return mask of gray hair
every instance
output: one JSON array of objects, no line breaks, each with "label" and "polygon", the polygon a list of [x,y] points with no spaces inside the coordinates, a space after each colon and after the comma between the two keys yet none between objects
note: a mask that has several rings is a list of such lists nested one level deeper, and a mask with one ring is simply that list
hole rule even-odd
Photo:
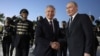
[{"label": "gray hair", "polygon": [[55,7],[53,5],[49,5],[45,8],[47,9],[48,8],[53,8],[55,11]]},{"label": "gray hair", "polygon": [[77,8],[78,6],[78,5],[75,1],[71,1],[67,3],[73,3]]}]

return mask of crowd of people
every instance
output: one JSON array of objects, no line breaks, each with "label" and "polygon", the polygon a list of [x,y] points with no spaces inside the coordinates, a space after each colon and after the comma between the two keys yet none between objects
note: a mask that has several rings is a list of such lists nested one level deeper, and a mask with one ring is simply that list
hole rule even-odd
[{"label": "crowd of people", "polygon": [[3,33],[2,47],[3,49],[3,56],[12,56],[14,47],[15,49],[15,56],[28,56],[30,46],[32,46],[34,41],[34,43],[35,47],[33,51],[34,56],[67,56],[67,52],[69,52],[69,56],[96,56],[97,46],[98,48],[99,44],[98,40],[96,36],[96,32],[97,30],[96,26],[93,25],[94,16],[92,15],[82,14],[78,13],[78,6],[76,2],[75,1],[71,1],[67,3],[66,7],[66,11],[70,18],[68,22],[64,21],[61,22],[62,27],[59,26],[59,20],[58,22],[57,18],[54,18],[56,10],[54,6],[52,5],[48,5],[45,10],[45,17],[40,16],[38,17],[37,18],[37,22],[34,29],[34,23],[32,21],[28,20],[28,17],[29,13],[27,9],[21,9],[20,13],[21,18],[13,17],[12,18],[8,17],[6,19],[4,24]]}]

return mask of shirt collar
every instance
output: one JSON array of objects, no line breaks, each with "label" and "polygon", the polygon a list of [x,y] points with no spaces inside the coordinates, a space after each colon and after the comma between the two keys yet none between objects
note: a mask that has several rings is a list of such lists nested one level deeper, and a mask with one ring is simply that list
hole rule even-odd
[{"label": "shirt collar", "polygon": [[52,21],[53,23],[53,19],[51,20],[47,18],[46,18],[48,22]]},{"label": "shirt collar", "polygon": [[79,13],[76,12],[72,17],[72,20],[74,20],[75,16]]}]

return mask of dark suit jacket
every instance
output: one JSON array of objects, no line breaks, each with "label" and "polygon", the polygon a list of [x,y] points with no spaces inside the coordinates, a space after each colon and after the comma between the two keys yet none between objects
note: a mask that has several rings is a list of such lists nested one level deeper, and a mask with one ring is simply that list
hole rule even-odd
[{"label": "dark suit jacket", "polygon": [[70,26],[69,28],[68,26],[68,30],[66,36],[67,34],[67,42],[69,50],[69,52],[70,56],[83,56],[83,55],[85,52],[88,53],[92,54],[93,52],[93,51],[94,37],[92,29],[92,24],[88,16],[89,15],[83,14],[77,14],[74,19]]},{"label": "dark suit jacket", "polygon": [[53,20],[55,31],[55,33],[53,33],[50,27],[49,23],[45,17],[44,19],[40,21],[38,23],[37,22],[36,33],[35,45],[34,54],[36,56],[56,56],[57,52],[56,54],[56,50],[53,50],[50,46],[50,42],[57,41],[58,41],[58,36],[59,38],[58,34],[59,36],[59,25],[57,21],[55,20]]}]

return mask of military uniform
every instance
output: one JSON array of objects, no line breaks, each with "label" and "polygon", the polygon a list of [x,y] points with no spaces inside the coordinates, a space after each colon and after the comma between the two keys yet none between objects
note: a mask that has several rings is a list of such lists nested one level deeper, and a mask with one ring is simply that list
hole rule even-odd
[{"label": "military uniform", "polygon": [[33,29],[33,23],[31,21],[27,20],[24,21],[21,19],[17,21],[16,24],[16,38],[15,42],[16,52],[16,56],[28,56],[29,48],[31,38],[32,40],[33,38],[33,32],[34,34]]}]

